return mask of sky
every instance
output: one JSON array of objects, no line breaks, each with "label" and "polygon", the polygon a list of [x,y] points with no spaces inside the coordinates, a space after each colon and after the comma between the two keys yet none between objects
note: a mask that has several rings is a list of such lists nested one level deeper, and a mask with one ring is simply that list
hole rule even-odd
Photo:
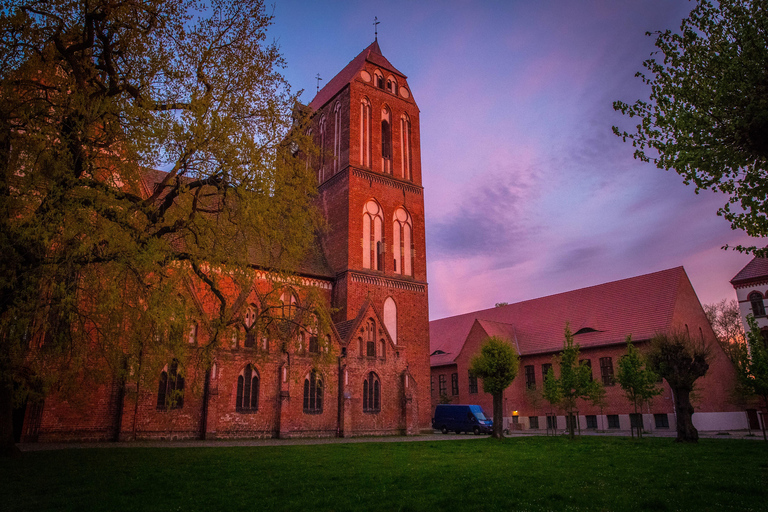
[{"label": "sky", "polygon": [[761,244],[734,230],[716,213],[727,197],[685,185],[679,175],[633,159],[633,148],[612,133],[612,125],[629,128],[634,124],[611,107],[614,100],[648,99],[648,90],[635,75],[655,47],[648,31],[676,29],[694,5],[686,0],[393,1],[389,2],[276,0],[269,36],[278,43],[286,61],[284,75],[305,104],[314,97],[318,72],[325,84],[374,39],[374,17],[379,18],[378,39],[383,55],[404,74],[420,110],[421,162],[425,201],[427,271],[431,320],[491,307],[498,302],[512,303],[683,265],[703,305],[737,296],[728,281],[752,258],[746,255],[721,249],[722,245]]}]

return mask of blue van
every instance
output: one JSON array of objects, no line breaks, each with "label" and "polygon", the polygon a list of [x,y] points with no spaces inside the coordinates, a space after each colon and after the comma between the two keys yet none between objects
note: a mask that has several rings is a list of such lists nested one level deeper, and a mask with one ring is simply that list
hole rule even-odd
[{"label": "blue van", "polygon": [[440,404],[436,406],[435,413],[432,423],[433,428],[439,430],[444,434],[453,431],[457,433],[466,432],[472,432],[476,435],[482,433],[492,433],[493,427],[493,419],[487,418],[481,406],[477,405],[464,405]]}]

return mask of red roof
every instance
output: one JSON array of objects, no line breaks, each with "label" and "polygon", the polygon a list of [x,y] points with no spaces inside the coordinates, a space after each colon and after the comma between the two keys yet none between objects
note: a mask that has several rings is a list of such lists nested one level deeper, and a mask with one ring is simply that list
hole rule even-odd
[{"label": "red roof", "polygon": [[313,110],[317,110],[323,106],[334,97],[341,89],[352,81],[357,73],[364,68],[365,61],[370,62],[380,67],[398,75],[404,78],[408,78],[397,70],[382,54],[377,41],[375,41],[370,45],[357,56],[321,89],[309,105]]},{"label": "red roof", "polygon": [[624,342],[627,335],[631,334],[634,340],[650,339],[654,334],[670,328],[680,283],[688,280],[683,266],[671,269],[499,307],[469,313],[430,322],[430,353],[443,352],[431,356],[431,366],[451,365],[460,352],[473,324],[477,320],[489,335],[496,334],[513,342],[521,355],[552,352],[562,349],[564,328],[567,321],[573,334],[584,328],[584,333],[575,336],[575,340],[582,348],[586,348]]},{"label": "red roof", "polygon": [[756,280],[764,280],[768,279],[768,258],[755,257],[742,269],[737,274],[730,282],[735,286],[739,284],[742,284]]}]

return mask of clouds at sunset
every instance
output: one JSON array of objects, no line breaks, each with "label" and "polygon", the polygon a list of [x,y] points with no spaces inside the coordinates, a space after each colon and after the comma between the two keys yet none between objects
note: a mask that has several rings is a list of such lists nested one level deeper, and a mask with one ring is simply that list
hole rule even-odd
[{"label": "clouds at sunset", "polygon": [[612,124],[630,128],[633,122],[613,111],[612,101],[648,98],[643,84],[633,76],[653,49],[653,39],[644,32],[676,27],[693,5],[685,0],[560,1],[337,3],[277,2],[272,35],[278,39],[288,63],[286,76],[296,89],[305,89],[305,103],[314,96],[316,72],[327,81],[373,40],[373,16],[379,17],[379,42],[384,55],[406,75],[420,109],[422,164],[425,197],[430,316],[434,319],[491,306],[496,302],[512,302],[683,265],[703,303],[736,296],[728,282],[750,257],[719,250],[719,246],[749,241],[714,214],[727,198],[705,191],[698,195],[673,172],[665,172],[632,159],[633,148],[611,133]]}]

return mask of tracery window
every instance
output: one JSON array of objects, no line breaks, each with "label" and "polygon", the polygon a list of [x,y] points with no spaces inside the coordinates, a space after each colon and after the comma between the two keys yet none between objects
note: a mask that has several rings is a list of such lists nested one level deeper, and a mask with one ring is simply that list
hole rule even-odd
[{"label": "tracery window", "polygon": [[377,202],[373,200],[369,200],[364,207],[363,218],[363,267],[379,270],[384,270],[384,262],[383,221],[383,211]]},{"label": "tracery window", "polygon": [[752,313],[754,317],[766,316],[764,303],[762,294],[759,292],[753,292],[749,294],[748,298],[751,304]]},{"label": "tracery window", "polygon": [[289,319],[293,318],[296,312],[297,307],[298,303],[296,296],[291,290],[286,290],[282,292],[280,299],[280,305],[279,316],[283,318]]},{"label": "tracery window", "polygon": [[312,370],[306,377],[304,383],[303,406],[304,413],[311,414],[318,414],[322,413],[323,407],[323,383],[321,377],[317,375],[316,370]]},{"label": "tracery window", "polygon": [[333,172],[335,175],[338,171],[340,166],[341,148],[341,107],[340,103],[337,103],[334,109],[334,134],[333,157]]},{"label": "tracery window", "polygon": [[380,412],[381,407],[380,404],[380,382],[378,377],[374,372],[370,372],[364,381],[363,386],[363,411],[367,413],[375,413]]},{"label": "tracery window", "polygon": [[412,235],[412,221],[408,212],[402,208],[398,208],[393,215],[393,240],[394,272],[405,275],[413,275],[413,258]]},{"label": "tracery window", "polygon": [[364,98],[361,103],[360,110],[360,161],[362,166],[371,168],[371,102],[366,98]]},{"label": "tracery window", "polygon": [[381,121],[381,142],[382,168],[382,172],[388,174],[392,174],[392,135],[391,122],[392,122],[390,110],[386,106],[382,108]]},{"label": "tracery window", "polygon": [[174,358],[170,365],[165,367],[161,373],[159,381],[157,403],[157,410],[178,409],[183,408],[184,390],[184,379],[178,370],[178,360]]},{"label": "tracery window", "polygon": [[249,364],[241,371],[237,380],[236,403],[236,410],[239,412],[254,412],[258,410],[260,382],[258,371],[253,366]]},{"label": "tracery window", "polygon": [[403,179],[412,180],[412,170],[411,137],[411,123],[407,114],[403,114],[401,118],[401,169],[402,177]]}]

